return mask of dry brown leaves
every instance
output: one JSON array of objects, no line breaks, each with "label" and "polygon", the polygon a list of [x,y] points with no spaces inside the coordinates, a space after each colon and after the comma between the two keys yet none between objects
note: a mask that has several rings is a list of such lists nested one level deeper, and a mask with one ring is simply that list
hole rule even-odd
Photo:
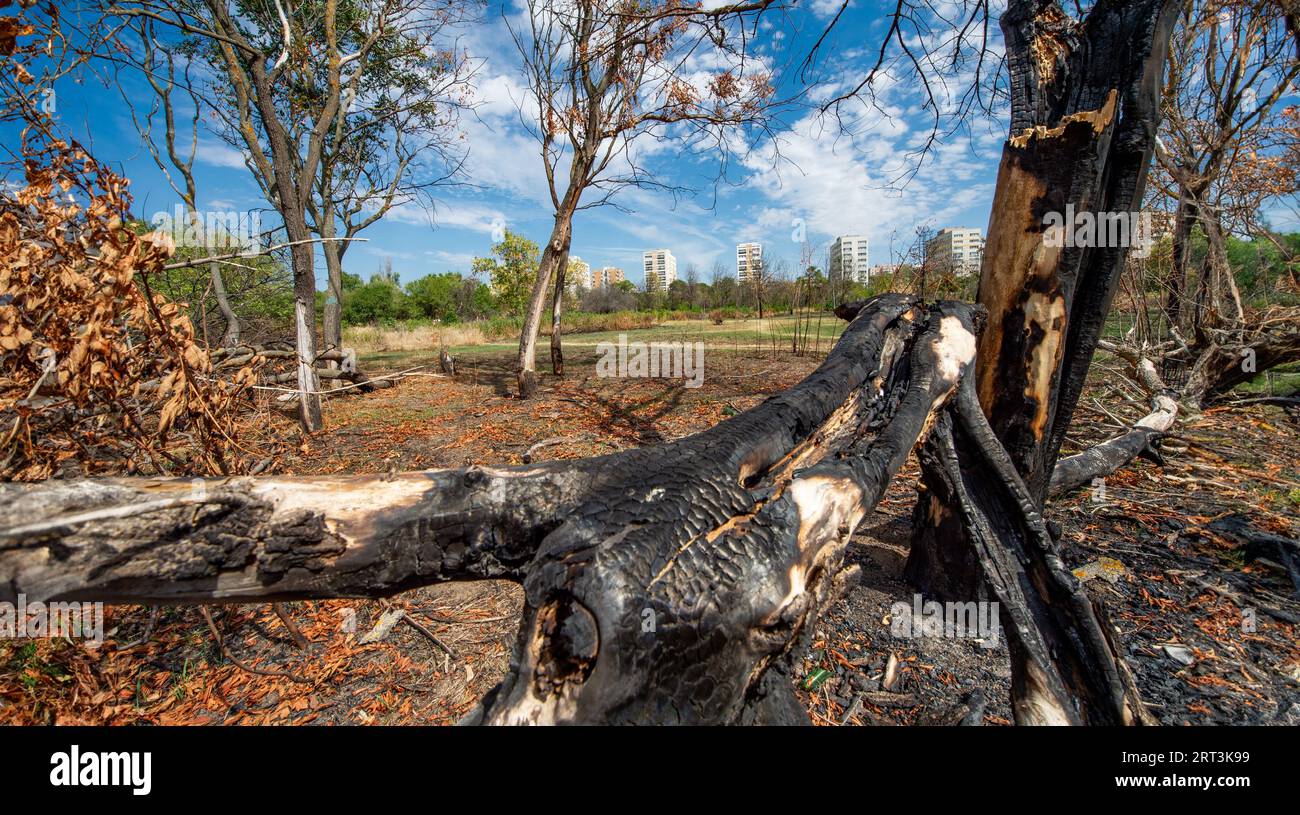
[{"label": "dry brown leaves", "polygon": [[130,228],[128,182],[92,158],[82,147],[55,138],[34,136],[24,145],[26,186],[0,201],[0,479],[37,480],[55,475],[142,471],[183,474],[210,474],[237,471],[232,415],[243,388],[252,381],[252,371],[241,371],[226,381],[209,376],[211,364],[181,307],[149,291],[149,276],[158,272],[174,248],[164,236],[135,234]]}]

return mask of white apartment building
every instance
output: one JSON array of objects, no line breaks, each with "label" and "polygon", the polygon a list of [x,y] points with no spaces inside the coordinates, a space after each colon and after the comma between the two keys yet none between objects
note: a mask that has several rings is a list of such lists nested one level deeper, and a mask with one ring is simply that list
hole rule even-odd
[{"label": "white apartment building", "polygon": [[747,242],[736,245],[736,258],[737,280],[742,283],[747,282],[757,274],[761,273],[762,265],[762,247],[760,243],[754,242]]},{"label": "white apartment building", "polygon": [[984,247],[984,241],[981,230],[977,228],[958,228],[950,227],[939,230],[935,237],[925,243],[926,263],[941,273],[951,270],[955,274],[962,276],[979,273]]},{"label": "white apartment building", "polygon": [[831,245],[829,262],[830,280],[851,280],[861,283],[868,282],[870,273],[869,258],[869,243],[867,237],[859,235],[838,236]]},{"label": "white apartment building", "polygon": [[643,268],[646,291],[666,290],[671,283],[677,279],[676,259],[668,249],[656,249],[643,252]]}]

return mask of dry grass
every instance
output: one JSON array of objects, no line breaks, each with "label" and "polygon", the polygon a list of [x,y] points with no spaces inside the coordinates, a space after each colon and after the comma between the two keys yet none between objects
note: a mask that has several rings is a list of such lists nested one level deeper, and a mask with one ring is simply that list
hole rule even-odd
[{"label": "dry grass", "polygon": [[[690,319],[699,315],[685,313],[616,312],[607,314],[579,313],[567,315],[562,324],[562,334],[591,333],[613,331],[622,331],[651,328],[667,320],[676,319]],[[549,336],[551,327],[547,324],[543,328],[543,333]]]},{"label": "dry grass", "polygon": [[[344,327],[343,344],[362,353],[398,351],[423,351],[445,347],[475,345],[504,340],[517,340],[520,329],[519,321],[506,318],[449,325],[412,323],[389,326],[362,325]],[[644,312],[617,312],[608,314],[577,313],[565,315],[563,330],[564,335],[652,328],[667,319],[684,319],[699,318],[697,314],[660,314]],[[544,318],[540,333],[544,336],[550,336],[549,312]]]},{"label": "dry grass", "polygon": [[426,325],[385,327],[379,326],[348,326],[343,331],[344,346],[357,349],[358,353],[394,351],[418,351],[457,346],[482,344],[492,339],[480,324],[473,323],[454,325]]}]

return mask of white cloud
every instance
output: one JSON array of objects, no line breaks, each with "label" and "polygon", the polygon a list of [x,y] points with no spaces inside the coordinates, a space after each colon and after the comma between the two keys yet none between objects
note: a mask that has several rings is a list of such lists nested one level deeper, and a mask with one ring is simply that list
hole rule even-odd
[{"label": "white cloud", "polygon": [[838,12],[843,4],[843,0],[812,0],[811,4],[811,8],[814,14],[821,18],[831,18]]},{"label": "white cloud", "polygon": [[225,143],[218,141],[201,139],[197,144],[195,154],[195,161],[219,167],[246,170],[243,152],[235,149]]},{"label": "white cloud", "polygon": [[424,255],[431,258],[436,262],[461,271],[468,274],[474,258],[473,253],[458,253],[441,250],[424,251]]},{"label": "white cloud", "polygon": [[[977,156],[963,138],[935,146],[910,182],[900,188],[894,183],[914,170],[915,154],[928,132],[920,122],[913,128],[899,111],[884,107],[889,116],[863,108],[845,119],[846,133],[831,119],[810,112],[777,136],[775,145],[769,144],[748,157],[745,162],[752,174],[746,187],[763,203],[750,208],[750,221],[770,234],[790,235],[796,218],[802,220],[809,238],[816,246],[844,234],[866,234],[873,245],[873,262],[888,262],[891,237],[897,252],[907,247],[917,225],[949,226],[948,221],[991,198],[991,184],[983,178],[990,165]],[[774,159],[773,150],[779,149],[781,160]],[[983,228],[985,224],[960,224]]]}]

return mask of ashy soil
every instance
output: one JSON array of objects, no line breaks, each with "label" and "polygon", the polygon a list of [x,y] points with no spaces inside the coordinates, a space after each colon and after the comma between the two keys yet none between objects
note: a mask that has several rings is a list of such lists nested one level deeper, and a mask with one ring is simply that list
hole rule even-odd
[{"label": "ashy soil", "polygon": [[[197,608],[111,607],[105,613],[105,641],[97,646],[63,640],[0,641],[0,723],[444,724],[456,722],[505,674],[523,600],[516,585],[497,581],[432,586],[385,601],[292,602],[281,606],[309,644],[301,650],[271,605],[214,607],[213,630]],[[1141,460],[1092,488],[1051,503],[1047,515],[1062,526],[1063,556],[1118,626],[1145,699],[1163,723],[1300,723],[1300,595],[1260,537],[1300,538],[1300,478],[1296,462],[1300,422],[1279,408],[1253,404],[1187,416],[1165,446],[1165,467]],[[565,380],[544,376],[541,396],[526,402],[511,398],[511,356],[498,350],[460,354],[456,378],[437,377],[436,353],[385,355],[373,374],[422,367],[388,390],[332,398],[326,406],[327,428],[274,467],[279,473],[356,473],[523,462],[530,449],[532,459],[573,458],[663,442],[702,430],[796,383],[819,359],[740,342],[709,344],[704,386],[686,389],[681,381],[597,379],[593,346],[573,344]],[[816,724],[1009,723],[1007,652],[996,630],[917,637],[898,624],[902,609],[920,601],[900,577],[907,553],[916,469],[906,468],[855,537],[850,554],[863,578],[821,623],[799,680],[799,692]],[[1096,365],[1069,443],[1076,449],[1111,434],[1144,413],[1142,402],[1105,361]]]}]

